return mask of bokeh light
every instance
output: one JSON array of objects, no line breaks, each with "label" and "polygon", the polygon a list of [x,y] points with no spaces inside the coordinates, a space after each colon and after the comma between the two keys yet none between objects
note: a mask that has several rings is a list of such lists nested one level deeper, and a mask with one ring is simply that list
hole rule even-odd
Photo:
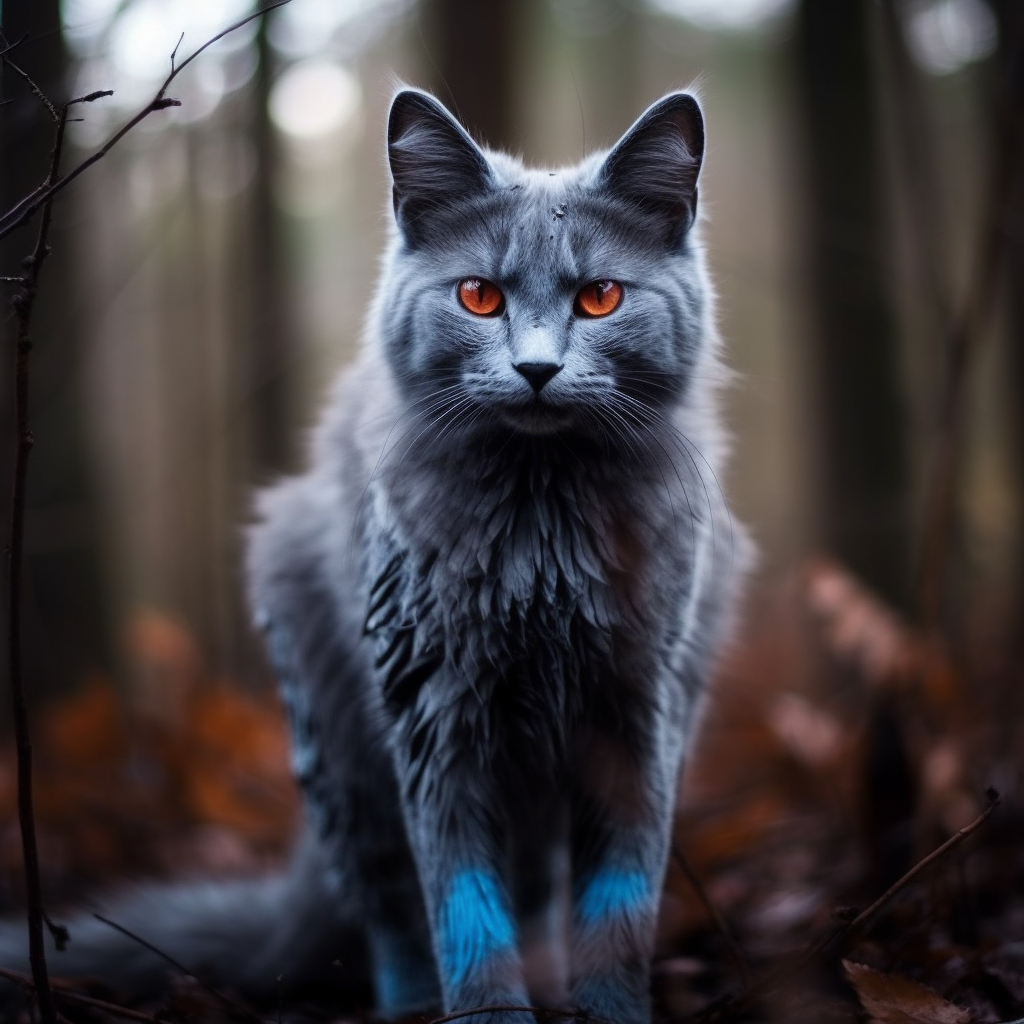
[{"label": "bokeh light", "polygon": [[275,125],[285,133],[299,139],[317,139],[340,132],[356,119],[361,105],[361,90],[356,77],[336,62],[315,59],[298,63],[286,70],[275,83],[270,99],[270,112]]}]

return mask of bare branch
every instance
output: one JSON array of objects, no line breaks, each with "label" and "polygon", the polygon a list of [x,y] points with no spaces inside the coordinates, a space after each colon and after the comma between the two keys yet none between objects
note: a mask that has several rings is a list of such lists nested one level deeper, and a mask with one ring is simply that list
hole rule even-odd
[{"label": "bare branch", "polygon": [[[2,56],[3,62],[24,80],[33,94],[44,104],[55,123],[60,121],[61,115],[55,106],[35,82],[20,66],[16,64],[7,56]],[[3,53],[9,52],[13,47],[7,47]]]},{"label": "bare branch", "polygon": [[[105,1001],[60,988],[55,984],[55,993],[59,998],[101,1010],[111,1015],[148,1024],[157,1024],[157,1019],[150,1015]],[[28,990],[34,990],[32,978],[19,972],[0,967],[0,976],[21,985]]]},{"label": "bare branch", "polygon": [[93,102],[101,98],[112,96],[115,92],[112,90],[98,90],[83,96],[69,100],[67,104],[68,107],[79,104]]},{"label": "bare branch", "polygon": [[[33,807],[32,776],[32,750],[22,668],[21,608],[22,604],[21,575],[28,459],[34,442],[29,422],[28,395],[32,313],[42,267],[50,251],[49,242],[53,196],[43,201],[41,220],[34,250],[25,262],[25,272],[11,302],[16,320],[16,342],[14,396],[16,440],[11,505],[8,569],[8,664],[17,757],[18,809],[24,865],[30,962],[37,1002],[43,1024],[56,1024],[57,1018],[48,979],[43,933],[44,918]],[[67,118],[68,106],[60,110],[45,187],[51,185],[58,177]]]},{"label": "bare branch", "polygon": [[728,1019],[749,1006],[759,997],[799,974],[818,957],[864,932],[883,907],[887,904],[923,871],[983,826],[1002,801],[996,789],[990,788],[986,791],[987,805],[980,815],[952,836],[911,868],[865,910],[856,914],[849,911],[840,911],[841,923],[835,928],[731,999],[716,1003],[686,1019],[703,1024],[715,1024]]},{"label": "bare branch", "polygon": [[0,240],[27,222],[46,201],[64,189],[83,172],[101,159],[134,128],[150,114],[165,107],[180,105],[179,101],[165,98],[165,93],[179,73],[207,49],[226,36],[254,20],[287,4],[291,0],[275,0],[259,10],[232,24],[201,45],[180,64],[173,68],[151,101],[110,138],[101,148],[80,163],[71,171],[50,185],[38,190],[0,217]]},{"label": "bare branch", "polygon": [[[0,51],[0,58],[3,58],[10,53],[22,45],[29,37],[29,33],[25,33],[17,40],[13,43],[7,44],[5,40],[3,47]],[[4,38],[0,35],[0,41]]]},{"label": "bare branch", "polygon": [[93,913],[94,917],[104,924],[119,932],[156,955],[185,975],[193,979],[231,1010],[262,1024],[262,1019],[246,1006],[234,1000],[217,989],[179,961],[142,937],[120,924],[97,913]]},{"label": "bare branch", "polygon": [[431,1020],[427,1024],[449,1024],[454,1021],[479,1015],[498,1013],[518,1012],[532,1014],[541,1019],[566,1019],[583,1024],[612,1024],[606,1019],[578,1011],[513,1004],[489,1004],[452,1012]]},{"label": "bare branch", "polygon": [[921,860],[908,871],[866,909],[859,914],[845,927],[844,931],[855,934],[862,930],[872,918],[919,874],[929,866],[967,838],[981,827],[1001,803],[1001,796],[993,787],[986,791],[987,805],[980,815],[969,824],[961,828],[942,844]]},{"label": "bare branch", "polygon": [[175,61],[178,50],[184,38],[185,34],[183,30],[170,56],[170,65],[173,74],[175,67]]},{"label": "bare branch", "polygon": [[749,964],[731,926],[721,911],[711,898],[699,876],[679,845],[672,844],[672,854],[693,889],[721,935],[744,984],[748,985],[753,981]]}]

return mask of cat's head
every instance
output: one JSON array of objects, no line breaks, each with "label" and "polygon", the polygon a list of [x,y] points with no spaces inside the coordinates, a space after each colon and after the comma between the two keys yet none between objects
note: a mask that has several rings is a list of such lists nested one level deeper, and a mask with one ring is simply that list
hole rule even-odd
[{"label": "cat's head", "polygon": [[691,95],[673,92],[650,107],[611,150],[559,171],[525,169],[515,158],[481,149],[442,104],[424,92],[403,89],[393,102],[387,131],[397,231],[377,299],[378,328],[399,387],[418,412],[455,434],[482,429],[537,435],[573,432],[613,439],[648,428],[683,398],[704,342],[707,291],[694,229],[704,133],[700,107]]}]

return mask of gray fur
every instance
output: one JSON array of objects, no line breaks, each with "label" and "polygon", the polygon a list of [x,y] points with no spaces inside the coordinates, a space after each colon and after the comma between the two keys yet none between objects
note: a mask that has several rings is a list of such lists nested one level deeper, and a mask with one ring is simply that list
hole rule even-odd
[{"label": "gray fur", "polygon": [[[722,377],[709,285],[695,219],[704,124],[693,97],[672,93],[647,111],[611,152],[557,172],[528,170],[508,155],[480,150],[436,99],[407,89],[394,98],[388,135],[396,218],[359,363],[343,376],[316,438],[309,471],[262,494],[249,552],[250,591],[291,715],[297,773],[308,799],[311,840],[322,851],[336,895],[318,903],[323,915],[359,924],[372,962],[380,1012],[386,1016],[441,1003],[447,1009],[530,1000],[523,962],[525,939],[536,932],[567,943],[566,970],[548,987],[548,997],[622,1024],[648,1022],[649,961],[679,773],[714,655],[725,633],[747,550],[718,485],[724,451],[714,387]],[[605,318],[575,316],[574,297],[585,283],[606,278],[623,283],[622,306]],[[457,302],[458,282],[473,276],[494,281],[506,296],[501,316],[475,317]],[[548,364],[561,368],[537,394],[515,364]],[[273,973],[295,971],[296,958],[283,957]],[[528,1020],[527,1014],[495,1013],[504,1024]]]}]

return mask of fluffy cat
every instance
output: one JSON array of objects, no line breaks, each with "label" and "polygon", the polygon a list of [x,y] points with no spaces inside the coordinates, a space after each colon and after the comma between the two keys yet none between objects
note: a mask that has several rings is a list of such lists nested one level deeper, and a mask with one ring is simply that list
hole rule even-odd
[{"label": "fluffy cat", "polygon": [[[393,100],[387,134],[395,220],[360,359],[342,378],[317,435],[309,470],[262,495],[249,549],[250,598],[280,682],[292,729],[294,766],[308,805],[308,829],[288,877],[225,887],[153,890],[123,900],[110,915],[209,977],[257,999],[324,976],[337,990],[368,972],[380,1016],[392,1018],[417,1009],[525,1005],[536,997],[623,1024],[647,1024],[653,932],[669,847],[679,771],[733,603],[747,552],[717,482],[725,453],[714,391],[722,372],[696,216],[704,133],[699,105],[689,94],[672,93],[650,107],[611,150],[559,171],[528,170],[510,156],[481,149],[433,96],[406,88]],[[167,968],[148,951],[98,923],[71,921],[72,947],[50,959],[54,973],[92,974],[154,985]],[[531,983],[523,962],[538,941],[548,978]],[[530,1013],[505,1009],[478,1015],[494,1024],[528,1024]]]}]

